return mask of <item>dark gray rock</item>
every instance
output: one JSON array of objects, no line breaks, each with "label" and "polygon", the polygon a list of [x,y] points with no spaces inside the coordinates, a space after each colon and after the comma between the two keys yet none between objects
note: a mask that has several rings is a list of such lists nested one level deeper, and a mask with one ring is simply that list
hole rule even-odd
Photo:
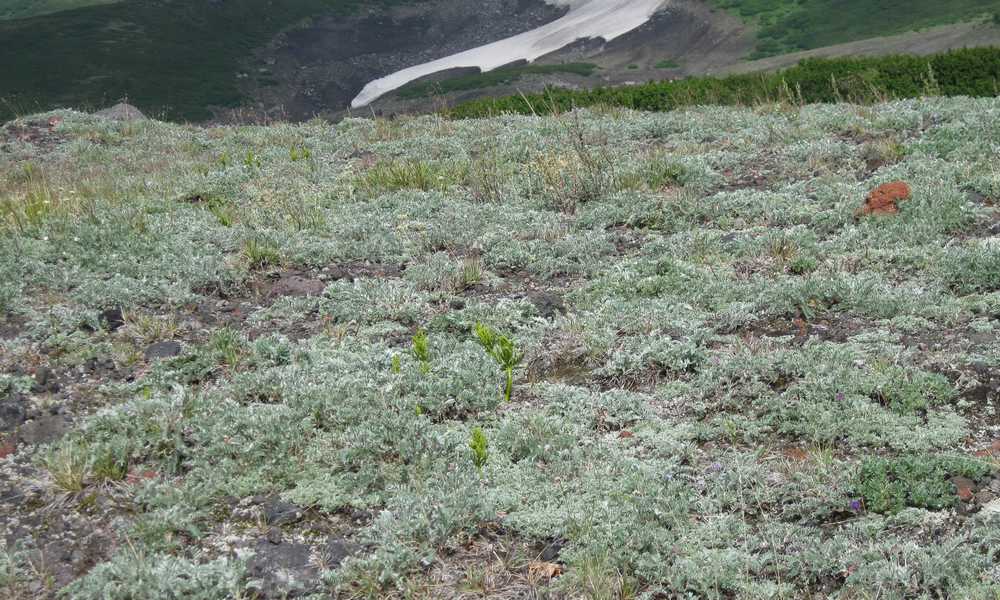
[{"label": "dark gray rock", "polygon": [[729,246],[733,245],[741,239],[739,234],[735,232],[731,232],[722,236],[720,240],[723,244]]},{"label": "dark gray rock", "polygon": [[282,543],[283,539],[283,535],[281,529],[277,527],[270,527],[265,535],[265,539],[270,543],[274,545],[278,545]]},{"label": "dark gray rock", "polygon": [[323,548],[322,555],[326,568],[331,569],[338,568],[344,560],[360,551],[361,546],[348,540],[331,536]]},{"label": "dark gray rock", "polygon": [[529,301],[533,304],[543,318],[551,318],[559,314],[563,314],[566,312],[564,300],[560,295],[554,293],[544,292],[539,292],[528,297]]},{"label": "dark gray rock", "polygon": [[53,392],[57,392],[60,386],[54,373],[47,366],[41,366],[36,371],[34,377],[34,382],[32,386],[32,392],[36,393]]},{"label": "dark gray rock", "polygon": [[100,313],[99,318],[102,327],[112,332],[124,325],[124,316],[120,308],[112,308],[104,310]]},{"label": "dark gray rock", "polygon": [[545,546],[540,555],[540,560],[547,562],[554,562],[558,558],[562,548],[565,544],[565,540],[557,539]]},{"label": "dark gray rock", "polygon": [[112,373],[115,369],[115,364],[113,359],[108,356],[95,356],[87,359],[81,367],[82,371],[88,375],[100,377]]},{"label": "dark gray rock", "polygon": [[284,274],[273,286],[269,294],[272,298],[284,296],[301,297],[317,296],[322,294],[327,284],[321,280],[304,277],[298,274]]},{"label": "dark gray rock", "polygon": [[975,500],[976,504],[983,505],[987,504],[991,502],[997,498],[997,494],[987,489],[978,491],[975,495]]},{"label": "dark gray rock", "polygon": [[265,521],[270,526],[278,527],[296,522],[302,518],[304,514],[301,508],[294,504],[283,501],[277,498],[271,498],[264,502],[262,508]]},{"label": "dark gray rock", "polygon": [[182,348],[181,343],[174,341],[163,341],[154,343],[147,347],[143,355],[147,361],[175,357],[181,354]]},{"label": "dark gray rock", "polygon": [[11,392],[0,400],[0,431],[5,432],[12,431],[25,422],[28,418],[25,399],[19,394]]},{"label": "dark gray rock", "polygon": [[21,443],[34,445],[48,443],[63,437],[70,427],[70,422],[67,416],[61,414],[53,415],[49,414],[36,417],[25,423],[18,429],[18,438]]},{"label": "dark gray rock", "polygon": [[310,561],[311,549],[309,545],[298,543],[284,543],[274,544],[266,539],[260,539],[254,549],[255,553],[248,563],[247,567],[250,578],[256,581],[256,586],[262,598],[291,598],[317,591],[319,587],[318,570]]}]

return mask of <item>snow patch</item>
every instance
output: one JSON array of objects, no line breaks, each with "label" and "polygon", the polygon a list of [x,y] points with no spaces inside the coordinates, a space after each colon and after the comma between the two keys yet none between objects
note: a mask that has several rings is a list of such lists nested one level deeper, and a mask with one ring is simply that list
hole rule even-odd
[{"label": "snow patch", "polygon": [[553,22],[521,34],[433,61],[407,68],[369,82],[351,103],[352,109],[365,106],[383,95],[419,78],[448,69],[476,67],[485,72],[519,60],[532,61],[541,56],[558,50],[580,39],[599,38],[609,41],[644,24],[668,0],[545,0],[551,4],[571,7],[567,14]]}]

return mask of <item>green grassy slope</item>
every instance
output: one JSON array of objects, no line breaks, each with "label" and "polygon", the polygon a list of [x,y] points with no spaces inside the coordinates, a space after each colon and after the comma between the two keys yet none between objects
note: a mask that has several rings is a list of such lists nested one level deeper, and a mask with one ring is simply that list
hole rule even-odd
[{"label": "green grassy slope", "polygon": [[115,3],[123,0],[1,0],[0,5],[0,20],[6,20],[21,19],[94,5]]},{"label": "green grassy slope", "polygon": [[[936,98],[870,105],[704,107],[660,114],[613,110],[455,121],[433,116],[262,127],[191,127],[158,122],[118,123],[71,112],[37,115],[0,134],[0,513],[0,551],[0,589],[15,599],[72,585],[61,597],[86,600],[267,597],[408,598],[996,598],[1000,590],[1000,432],[996,419],[1000,389],[1000,99]],[[871,188],[901,178],[913,191],[894,216],[854,217]],[[479,322],[508,338],[483,348]],[[503,399],[507,375],[497,361],[512,364],[512,397]]]},{"label": "green grassy slope", "polygon": [[856,40],[895,34],[915,29],[983,17],[990,18],[1000,10],[1000,0],[875,0],[713,0],[714,4],[738,14],[759,26],[757,49],[754,58],[823,47]]},{"label": "green grassy slope", "polygon": [[203,119],[209,117],[208,105],[235,106],[242,100],[237,87],[239,64],[256,48],[265,44],[279,31],[310,16],[326,12],[350,13],[365,4],[379,3],[365,0],[228,0],[220,3],[201,0],[135,0],[119,4],[96,6],[28,19],[0,22],[0,62],[3,66],[3,81],[0,90],[0,122],[9,118],[16,112],[28,112],[54,106],[102,106],[126,96],[137,105],[173,119]]}]

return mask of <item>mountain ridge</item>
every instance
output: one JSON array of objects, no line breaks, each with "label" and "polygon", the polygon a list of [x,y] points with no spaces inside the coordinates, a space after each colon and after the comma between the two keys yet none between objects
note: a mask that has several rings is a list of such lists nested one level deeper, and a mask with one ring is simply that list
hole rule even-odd
[{"label": "mountain ridge", "polygon": [[[122,3],[87,6],[25,19],[0,21],[0,61],[8,65],[0,94],[0,119],[60,106],[98,108],[126,98],[151,114],[175,120],[307,119],[316,115],[337,119],[345,116],[351,99],[373,80],[405,68],[496,41],[556,20],[567,10],[538,0],[293,0],[277,4],[267,0],[228,0],[210,3],[198,0],[129,0]],[[538,59],[537,64],[586,63],[597,65],[591,78],[555,70],[519,77],[518,88],[474,89],[430,101],[391,95],[368,109],[387,113],[430,110],[435,102],[447,104],[485,95],[532,91],[551,84],[590,87],[745,69],[778,27],[795,28],[797,21],[779,9],[786,0],[754,0],[768,10],[744,14],[751,2],[673,0],[646,25],[611,42],[585,40]],[[967,0],[942,7],[929,18],[928,0],[916,0],[911,22],[905,14],[878,30],[887,17],[875,10],[865,28],[842,28],[840,16],[827,32],[812,18],[802,21],[807,29],[834,39],[874,30],[889,33],[914,24],[969,19],[988,23],[990,11],[1000,11],[1000,0]],[[985,28],[964,43],[1000,44],[1000,29]],[[799,7],[809,16],[833,11],[828,0],[809,0]],[[951,48],[963,40],[936,38],[926,45],[928,52]],[[758,63],[767,69],[786,62],[780,56]],[[446,79],[449,73],[436,73],[431,79]],[[861,10],[852,2],[848,16]],[[884,5],[895,7],[895,0],[885,0]]]}]

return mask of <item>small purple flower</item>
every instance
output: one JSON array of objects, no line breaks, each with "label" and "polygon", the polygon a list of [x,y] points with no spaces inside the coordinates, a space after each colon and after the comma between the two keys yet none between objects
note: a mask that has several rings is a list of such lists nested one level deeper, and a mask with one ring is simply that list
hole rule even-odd
[{"label": "small purple flower", "polygon": [[837,392],[835,398],[837,402],[843,402],[845,398],[845,394],[842,392]]},{"label": "small purple flower", "polygon": [[860,499],[853,499],[850,503],[850,509],[854,512],[858,512],[862,509],[862,504]]},{"label": "small purple flower", "polygon": [[720,472],[723,468],[722,464],[717,462],[710,464],[709,470],[713,472]]}]

